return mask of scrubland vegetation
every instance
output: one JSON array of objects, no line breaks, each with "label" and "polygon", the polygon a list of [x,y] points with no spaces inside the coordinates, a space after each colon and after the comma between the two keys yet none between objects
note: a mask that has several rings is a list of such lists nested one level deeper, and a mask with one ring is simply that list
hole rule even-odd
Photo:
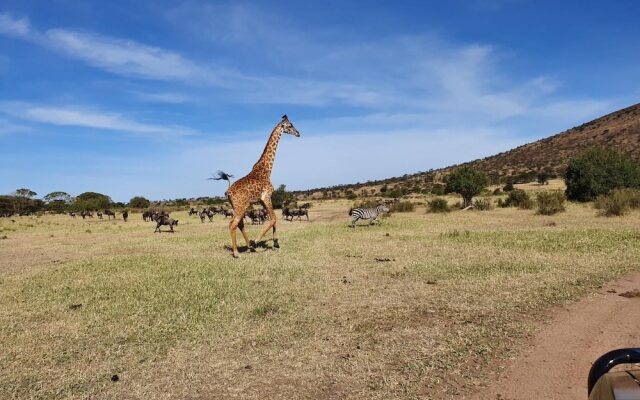
[{"label": "scrubland vegetation", "polygon": [[[0,243],[0,337],[4,348],[0,356],[0,398],[140,398],[148,399],[208,397],[231,398],[456,398],[484,382],[496,361],[510,356],[552,305],[577,299],[593,288],[621,274],[640,269],[640,213],[631,210],[624,218],[603,218],[590,206],[568,203],[565,212],[552,216],[537,215],[537,211],[498,207],[488,212],[458,211],[441,214],[424,212],[437,199],[426,197],[411,211],[393,213],[379,225],[347,229],[349,200],[314,202],[310,222],[279,222],[281,250],[261,249],[233,261],[228,250],[228,221],[219,216],[204,224],[184,211],[171,213],[181,221],[174,234],[153,234],[153,223],[144,223],[139,213],[132,214],[128,223],[118,220],[84,220],[58,215],[0,218],[0,234],[9,237]],[[453,203],[459,198],[449,196],[440,200]],[[252,238],[259,229],[247,225]]]}]

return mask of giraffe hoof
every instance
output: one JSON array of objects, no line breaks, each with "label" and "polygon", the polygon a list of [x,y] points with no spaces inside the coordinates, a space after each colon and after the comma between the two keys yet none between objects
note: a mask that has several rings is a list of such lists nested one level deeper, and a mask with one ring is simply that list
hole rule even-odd
[{"label": "giraffe hoof", "polygon": [[256,246],[256,242],[254,240],[250,240],[249,245],[250,250],[251,250],[255,251]]},{"label": "giraffe hoof", "polygon": [[276,240],[275,238],[273,247],[276,248],[280,248],[279,243],[277,239]]},{"label": "giraffe hoof", "polygon": [[237,253],[234,253],[232,254],[233,258],[237,258],[235,259],[239,258],[239,255]]}]

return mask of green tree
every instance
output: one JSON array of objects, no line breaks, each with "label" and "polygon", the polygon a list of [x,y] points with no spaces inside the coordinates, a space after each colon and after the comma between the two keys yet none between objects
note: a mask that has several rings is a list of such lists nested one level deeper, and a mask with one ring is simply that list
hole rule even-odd
[{"label": "green tree", "polygon": [[68,193],[61,191],[55,191],[43,196],[43,200],[47,203],[53,202],[56,201],[61,201],[67,203],[71,203],[73,199]]},{"label": "green tree", "polygon": [[543,185],[548,184],[549,176],[550,175],[546,172],[542,171],[537,174],[537,182],[541,185]]},{"label": "green tree", "polygon": [[88,210],[103,209],[111,207],[112,201],[109,196],[99,193],[95,192],[85,192],[77,196],[73,204],[74,208],[81,210]]},{"label": "green tree", "polygon": [[512,181],[510,180],[509,179],[503,188],[504,193],[505,192],[509,192],[513,190],[514,190],[514,186]]},{"label": "green tree", "polygon": [[27,188],[20,188],[22,189],[17,189],[15,192],[15,196],[20,197],[27,198],[29,199],[37,195],[37,193]]},{"label": "green tree", "polygon": [[271,200],[274,208],[279,209],[285,205],[294,201],[295,201],[295,197],[291,193],[286,191],[286,185],[282,184],[272,193]]},{"label": "green tree", "polygon": [[134,208],[148,208],[150,205],[150,201],[144,197],[140,196],[136,196],[132,198],[131,198],[128,204],[129,207]]},{"label": "green tree", "polygon": [[628,155],[610,148],[594,147],[586,150],[569,161],[564,177],[567,186],[566,193],[568,199],[579,201],[589,201],[595,199],[598,195],[607,194],[614,188],[640,188],[640,164]]},{"label": "green tree", "polygon": [[487,176],[482,172],[474,169],[469,166],[463,166],[453,171],[449,176],[447,180],[445,192],[448,193],[457,193],[462,196],[464,202],[463,207],[468,207],[471,203],[473,197],[481,193],[485,189],[489,182]]}]

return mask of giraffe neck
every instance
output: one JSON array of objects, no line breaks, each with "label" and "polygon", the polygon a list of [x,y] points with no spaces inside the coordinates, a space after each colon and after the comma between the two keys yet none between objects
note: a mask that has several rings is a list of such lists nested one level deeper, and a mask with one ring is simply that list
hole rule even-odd
[{"label": "giraffe neck", "polygon": [[274,163],[277,146],[283,131],[276,125],[269,138],[266,145],[260,158],[256,163],[253,168],[253,172],[258,173],[264,177],[268,178],[270,176]]}]

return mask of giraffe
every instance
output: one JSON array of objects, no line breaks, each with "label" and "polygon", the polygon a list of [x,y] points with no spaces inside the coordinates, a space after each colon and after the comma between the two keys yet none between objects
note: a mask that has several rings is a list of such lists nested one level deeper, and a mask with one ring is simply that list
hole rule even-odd
[{"label": "giraffe", "polygon": [[[274,190],[270,177],[274,162],[277,146],[283,132],[300,138],[300,134],[284,114],[281,121],[276,125],[271,133],[260,159],[256,162],[249,174],[231,184],[226,194],[234,212],[234,216],[229,226],[232,243],[233,258],[238,258],[236,234],[236,229],[239,228],[250,250],[254,250],[256,245],[271,227],[273,231],[274,248],[280,248],[276,233],[276,216],[271,203],[271,196]],[[255,202],[260,202],[268,213],[270,219],[255,241],[250,241],[244,228],[243,218],[249,205]]]}]

